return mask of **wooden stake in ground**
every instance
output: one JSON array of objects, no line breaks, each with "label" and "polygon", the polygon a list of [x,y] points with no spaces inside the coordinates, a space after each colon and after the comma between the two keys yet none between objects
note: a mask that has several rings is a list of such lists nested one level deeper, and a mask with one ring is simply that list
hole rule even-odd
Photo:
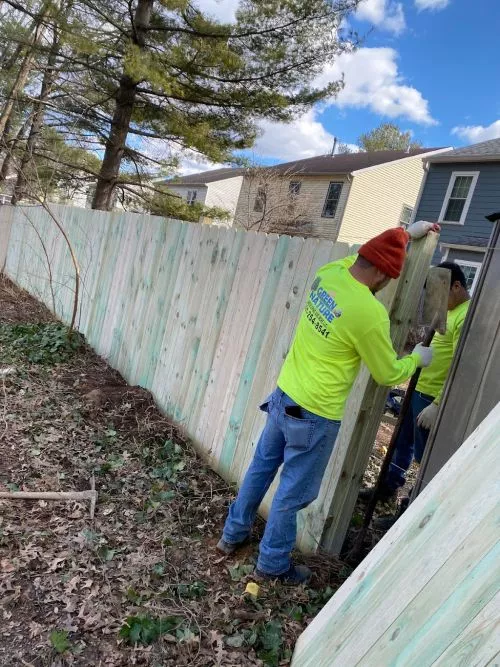
[{"label": "wooden stake in ground", "polygon": [[91,479],[91,489],[86,491],[52,492],[30,492],[26,491],[8,492],[0,492],[0,499],[19,500],[56,500],[54,501],[69,500],[80,501],[87,500],[91,500],[90,511],[90,518],[94,519],[95,508],[98,496],[95,486],[95,480],[93,476]]}]

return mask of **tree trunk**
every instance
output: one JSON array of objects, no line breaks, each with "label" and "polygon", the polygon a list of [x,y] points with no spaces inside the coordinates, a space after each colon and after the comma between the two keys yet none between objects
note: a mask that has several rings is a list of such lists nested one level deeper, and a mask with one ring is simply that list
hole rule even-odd
[{"label": "tree trunk", "polygon": [[48,11],[49,3],[45,3],[39,17],[36,21],[34,27],[34,31],[32,39],[9,94],[5,104],[0,114],[0,132],[1,142],[2,146],[6,142],[5,130],[12,113],[14,106],[28,79],[32,67],[35,54],[35,48],[42,36],[44,31],[44,19]]},{"label": "tree trunk", "polygon": [[[126,144],[127,137],[134,108],[138,83],[124,72],[121,77],[116,97],[115,106],[109,136],[106,142],[105,153],[99,174],[92,204],[92,209],[108,210],[112,209],[114,191],[118,180],[121,162]],[[134,15],[131,40],[142,49],[145,47],[146,30],[149,26],[154,0],[138,0],[138,4]]]},{"label": "tree trunk", "polygon": [[42,130],[45,112],[45,103],[51,92],[56,75],[55,67],[60,45],[60,37],[55,24],[53,27],[53,36],[51,48],[47,61],[38,100],[36,104],[26,145],[17,174],[17,179],[11,201],[11,205],[16,205],[19,200],[23,197],[27,181],[27,171],[33,159],[33,155],[39,139]]},{"label": "tree trunk", "polygon": [[[4,146],[1,147],[5,150],[5,156],[2,164],[0,168],[0,184],[5,181],[10,171],[13,164],[13,157],[19,143],[23,140],[31,119],[31,113],[27,117],[15,135],[7,139]],[[6,127],[6,133],[10,124],[9,122]]]}]

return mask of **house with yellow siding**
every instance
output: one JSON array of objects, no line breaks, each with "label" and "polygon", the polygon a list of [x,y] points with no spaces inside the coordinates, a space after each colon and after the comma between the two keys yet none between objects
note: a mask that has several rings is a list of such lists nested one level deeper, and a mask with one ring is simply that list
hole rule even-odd
[{"label": "house with yellow siding", "polygon": [[352,243],[361,243],[388,228],[408,224],[412,216],[424,176],[423,158],[450,150],[452,148],[420,148],[412,151],[381,151],[326,155],[289,162],[258,170],[257,175],[249,169],[244,176],[234,216],[234,225],[257,231],[293,233],[296,227],[296,234]]}]

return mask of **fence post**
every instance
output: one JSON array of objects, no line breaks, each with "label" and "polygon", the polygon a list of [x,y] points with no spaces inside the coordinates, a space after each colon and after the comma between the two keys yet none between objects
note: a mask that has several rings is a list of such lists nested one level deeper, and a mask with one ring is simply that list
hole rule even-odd
[{"label": "fence post", "polygon": [[13,215],[14,207],[6,204],[0,205],[0,273],[4,272],[6,261]]},{"label": "fence post", "polygon": [[[369,459],[384,409],[388,388],[377,385],[370,376],[366,368],[363,368],[346,406],[345,416],[329,469],[332,473],[327,480],[328,485],[321,510],[315,518],[315,522],[324,521],[320,541],[321,547],[332,553],[340,553],[350,522],[359,490],[359,486]],[[402,275],[399,280],[394,294],[388,294],[384,300],[388,306],[391,322],[391,335],[396,352],[402,353],[410,328],[415,321],[420,298],[432,257],[436,249],[439,235],[432,233],[420,240],[412,242]],[[316,531],[322,528],[317,522]]]}]

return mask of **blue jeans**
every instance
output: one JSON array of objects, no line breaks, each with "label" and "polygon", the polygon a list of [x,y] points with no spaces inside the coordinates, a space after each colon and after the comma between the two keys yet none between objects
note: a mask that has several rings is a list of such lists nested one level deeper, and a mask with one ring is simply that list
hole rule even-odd
[{"label": "blue jeans", "polygon": [[396,447],[385,480],[384,484],[388,490],[393,491],[405,485],[405,474],[412,462],[413,458],[420,464],[429,435],[429,431],[420,427],[416,424],[416,419],[419,413],[433,401],[434,397],[415,391],[412,397],[408,412],[403,420],[398,437]]},{"label": "blue jeans", "polygon": [[253,459],[248,469],[236,499],[232,504],[223,531],[223,540],[232,544],[244,541],[249,535],[259,507],[279,468],[283,464],[278,488],[273,499],[259,553],[257,568],[264,573],[278,575],[287,571],[291,565],[290,554],[295,544],[297,528],[296,523],[297,512],[311,503],[318,495],[323,475],[329,460],[340,426],[340,422],[318,416],[300,407],[278,387],[260,407],[268,414],[266,425],[259,439]]}]

